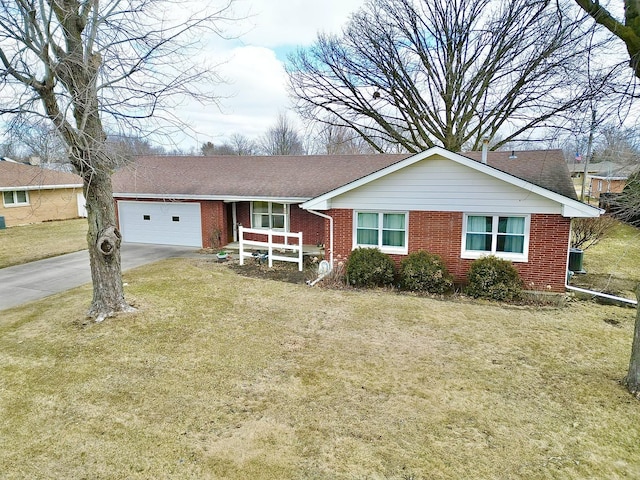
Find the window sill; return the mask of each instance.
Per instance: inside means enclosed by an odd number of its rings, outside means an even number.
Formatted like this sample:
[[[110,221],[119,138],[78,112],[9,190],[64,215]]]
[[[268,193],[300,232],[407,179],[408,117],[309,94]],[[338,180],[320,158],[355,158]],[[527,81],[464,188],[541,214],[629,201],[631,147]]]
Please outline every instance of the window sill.
[[[407,255],[409,251],[405,248],[382,247],[375,245],[354,245],[353,249],[360,248],[378,248],[381,252],[386,254],[401,255]]]
[[[494,253],[484,251],[480,252],[474,252],[466,251],[461,254],[461,259],[471,259],[473,260],[492,255],[500,259],[521,263],[528,263],[528,256],[523,254],[514,254],[502,253],[498,252]]]

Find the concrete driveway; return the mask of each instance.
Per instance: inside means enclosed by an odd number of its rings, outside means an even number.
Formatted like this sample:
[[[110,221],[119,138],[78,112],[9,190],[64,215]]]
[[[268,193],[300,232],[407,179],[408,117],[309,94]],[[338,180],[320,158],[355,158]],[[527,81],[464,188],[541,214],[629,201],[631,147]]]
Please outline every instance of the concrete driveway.
[[[35,300],[91,282],[88,250],[82,251],[11,267],[0,269],[0,310],[5,309]],[[122,245],[121,253],[122,271],[166,258],[197,255],[195,248],[189,247],[127,243]]]

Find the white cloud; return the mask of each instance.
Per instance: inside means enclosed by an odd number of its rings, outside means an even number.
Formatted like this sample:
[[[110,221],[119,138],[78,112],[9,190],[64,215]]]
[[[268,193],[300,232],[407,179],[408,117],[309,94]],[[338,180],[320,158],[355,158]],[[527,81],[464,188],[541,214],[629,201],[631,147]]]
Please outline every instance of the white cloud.
[[[307,0],[236,0],[235,9],[237,15],[249,15],[244,20],[233,25],[230,33],[243,32],[240,37],[232,40],[212,39],[208,46],[208,57],[214,57],[213,62],[225,61],[218,70],[229,83],[215,88],[221,96],[221,110],[214,106],[188,105],[176,112],[198,132],[197,137],[178,140],[180,148],[197,147],[206,141],[221,142],[234,133],[239,133],[255,140],[276,122],[277,115],[291,106],[286,90],[286,76],[282,60],[276,54],[298,46],[311,45],[320,31],[339,33],[341,27],[348,21],[349,15],[363,5],[364,0],[328,0],[321,2],[311,2]]]
[[[320,1],[298,0],[239,0],[237,5],[239,11],[248,11],[250,16],[243,22],[252,29],[241,39],[248,44],[275,47],[286,45],[310,45],[320,31],[329,32],[339,32],[342,26],[348,21],[349,15],[362,6],[364,0],[330,0]]]
[[[279,111],[289,107],[289,99],[286,92],[286,76],[283,65],[276,57],[272,50],[262,47],[247,46],[234,49],[229,54],[229,60],[219,68],[220,73],[228,80],[228,84],[220,85],[216,90],[221,97],[221,108],[191,104],[183,113],[188,116],[184,119],[199,132],[198,141],[214,141],[235,133],[240,133],[250,138],[259,136],[274,123]]]

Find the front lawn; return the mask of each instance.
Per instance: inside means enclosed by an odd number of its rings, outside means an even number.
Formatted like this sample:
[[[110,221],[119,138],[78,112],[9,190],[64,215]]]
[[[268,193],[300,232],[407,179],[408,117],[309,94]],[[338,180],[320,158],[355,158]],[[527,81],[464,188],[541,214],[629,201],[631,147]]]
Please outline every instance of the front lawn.
[[[0,470],[5,479],[152,479],[533,479],[640,478],[640,406],[619,383],[627,368],[635,310],[575,301],[562,308],[519,307],[459,300],[445,301],[381,291],[329,290],[241,276],[206,255],[199,259],[173,259],[124,273],[127,295],[139,312],[96,324],[81,321],[90,298],[89,286],[4,312],[0,318]]]
[[[74,219],[72,220],[58,221],[11,227],[0,230],[0,268],[16,265],[86,249],[87,245],[86,237],[88,228],[86,219]]]

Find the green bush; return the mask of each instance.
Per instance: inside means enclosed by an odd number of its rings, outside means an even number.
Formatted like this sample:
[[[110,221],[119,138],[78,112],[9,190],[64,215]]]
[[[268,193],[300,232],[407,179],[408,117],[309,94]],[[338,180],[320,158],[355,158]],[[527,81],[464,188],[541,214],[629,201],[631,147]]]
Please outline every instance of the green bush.
[[[411,254],[402,260],[399,275],[401,288],[406,290],[427,292],[441,294],[451,290],[453,287],[453,280],[440,256],[423,251],[418,251]]]
[[[500,259],[494,256],[488,256],[475,260],[472,264],[468,273],[468,284],[465,290],[467,294],[475,298],[486,298],[496,300],[506,300],[508,301],[517,299],[521,296],[523,284],[518,272],[511,262]]]
[[[346,272],[347,282],[352,285],[360,287],[364,287],[385,286],[393,283],[395,275],[395,264],[391,258],[376,248],[357,248],[351,252],[346,265]]]

